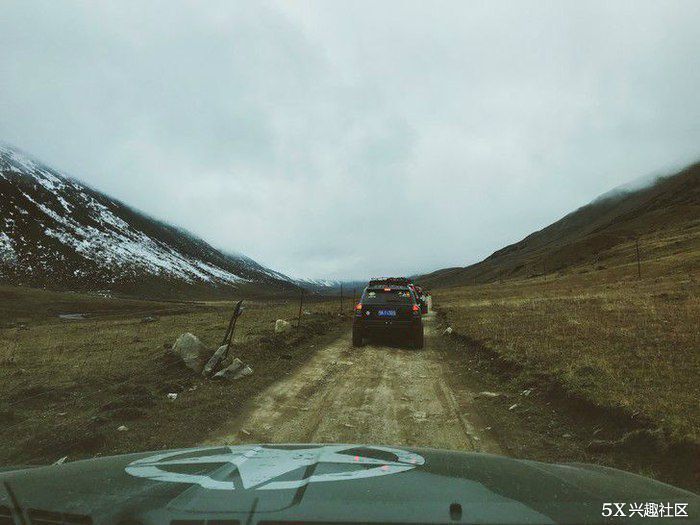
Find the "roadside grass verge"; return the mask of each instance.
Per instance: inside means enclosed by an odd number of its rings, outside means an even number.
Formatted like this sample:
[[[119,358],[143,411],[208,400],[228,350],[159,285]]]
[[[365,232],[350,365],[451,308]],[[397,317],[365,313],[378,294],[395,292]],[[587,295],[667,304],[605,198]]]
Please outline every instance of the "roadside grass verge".
[[[105,297],[97,294],[84,294],[0,285],[0,329],[13,327],[20,323],[27,323],[54,319],[60,314],[68,314],[79,313],[103,318],[110,315],[128,314],[133,316],[140,315],[153,315],[184,312],[188,312],[192,310],[193,305],[202,304],[192,301],[153,301],[134,299]]]
[[[295,320],[299,305],[293,301],[245,301],[246,308],[237,325],[231,353],[252,366],[255,374],[234,382],[218,382],[201,379],[182,365],[166,358],[167,350],[182,332],[191,332],[213,349],[219,345],[228,324],[234,302],[170,303],[97,298],[86,296],[70,297],[35,290],[3,289],[16,295],[17,300],[3,306],[11,314],[0,327],[0,456],[0,464],[45,463],[67,455],[72,459],[132,451],[190,446],[198,443],[234,413],[244,401],[312,354],[315,343],[333,335],[346,325],[348,317],[338,317],[338,302],[318,300],[306,302],[300,328],[281,334],[274,334],[275,319]],[[90,313],[90,318],[78,320],[61,320],[56,314],[67,310],[71,313]],[[144,316],[156,316],[156,322],[143,322]],[[177,400],[168,400],[167,393],[178,393]],[[128,431],[116,431],[123,424]]]
[[[436,304],[454,331],[493,351],[501,360],[514,366],[535,385],[555,385],[570,397],[586,401],[615,413],[622,413],[663,434],[665,441],[697,444],[700,440],[700,404],[698,400],[698,380],[700,376],[700,301],[697,266],[694,271],[673,273],[667,277],[660,271],[648,272],[656,276],[638,281],[630,278],[624,280],[610,279],[618,270],[522,280],[433,291]]]

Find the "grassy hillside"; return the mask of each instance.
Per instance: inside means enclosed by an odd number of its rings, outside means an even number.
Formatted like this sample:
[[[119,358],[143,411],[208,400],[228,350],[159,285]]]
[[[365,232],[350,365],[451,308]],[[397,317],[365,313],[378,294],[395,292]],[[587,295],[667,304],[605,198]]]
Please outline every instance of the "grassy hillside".
[[[471,267],[441,271],[427,276],[423,283],[432,286],[435,304],[455,333],[484,349],[540,389],[557,389],[568,396],[633,420],[654,433],[649,455],[671,443],[700,444],[700,407],[697,387],[700,370],[700,170],[698,164],[643,191],[603,198]],[[637,266],[637,239],[641,265]],[[615,428],[615,417],[610,418],[610,427]]]
[[[497,280],[531,278],[549,274],[563,274],[636,263],[636,237],[640,240],[641,255],[645,259],[682,254],[696,248],[697,230],[700,225],[700,162],[677,174],[660,179],[656,184],[638,191],[609,193],[547,227],[528,236],[519,242],[499,250],[483,261],[464,268],[448,268],[422,276],[419,280],[426,288],[444,287],[491,282]]]

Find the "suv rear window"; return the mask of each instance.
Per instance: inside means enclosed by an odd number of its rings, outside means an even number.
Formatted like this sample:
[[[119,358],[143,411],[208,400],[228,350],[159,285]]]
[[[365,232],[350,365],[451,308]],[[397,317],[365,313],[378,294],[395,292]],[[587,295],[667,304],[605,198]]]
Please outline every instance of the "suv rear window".
[[[390,303],[401,304],[412,304],[411,292],[408,290],[402,290],[400,289],[387,291],[382,289],[376,290],[367,290],[363,295],[361,301],[364,304],[386,304]]]

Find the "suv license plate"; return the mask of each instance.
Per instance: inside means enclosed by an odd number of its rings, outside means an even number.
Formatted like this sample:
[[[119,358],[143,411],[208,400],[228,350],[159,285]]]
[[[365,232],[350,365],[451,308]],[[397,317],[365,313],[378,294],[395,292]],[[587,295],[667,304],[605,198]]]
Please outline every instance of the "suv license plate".
[[[381,317],[395,317],[396,315],[396,310],[379,310],[378,312],[378,316]]]

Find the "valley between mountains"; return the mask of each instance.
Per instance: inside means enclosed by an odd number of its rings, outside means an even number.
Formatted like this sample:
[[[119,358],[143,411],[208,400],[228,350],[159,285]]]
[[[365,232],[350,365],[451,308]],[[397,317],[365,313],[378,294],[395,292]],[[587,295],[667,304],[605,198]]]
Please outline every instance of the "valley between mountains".
[[[349,290],[359,291],[363,283],[291,278],[239,254],[225,253],[193,235],[137,211],[5,145],[0,150],[0,412],[1,463],[41,463],[125,452],[209,444],[272,441],[362,441],[390,445],[436,446],[556,462],[587,462],[615,466],[697,490],[700,432],[697,381],[700,371],[700,165],[694,165],[639,189],[614,191],[473,265],[438,270],[412,277],[432,294],[435,310],[425,317],[426,349],[412,350],[395,341],[381,341],[356,349],[349,344],[353,307]],[[171,349],[178,336],[191,331],[210,352],[220,346],[235,304],[243,299],[245,307],[231,344],[231,353],[251,367],[254,374],[232,382],[213,382],[172,361]]]

